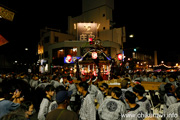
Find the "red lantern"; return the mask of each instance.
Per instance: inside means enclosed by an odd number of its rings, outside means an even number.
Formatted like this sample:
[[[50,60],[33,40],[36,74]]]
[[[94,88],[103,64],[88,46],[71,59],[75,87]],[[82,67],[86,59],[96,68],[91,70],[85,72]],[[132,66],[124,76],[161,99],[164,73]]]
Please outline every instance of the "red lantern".
[[[71,55],[67,55],[67,61],[70,62],[71,62],[72,58],[72,56]]]
[[[118,60],[122,60],[122,54],[118,54]]]
[[[91,38],[89,38],[89,44],[92,45],[93,43],[93,39]]]
[[[92,59],[97,59],[98,55],[97,56],[97,52],[92,52]]]

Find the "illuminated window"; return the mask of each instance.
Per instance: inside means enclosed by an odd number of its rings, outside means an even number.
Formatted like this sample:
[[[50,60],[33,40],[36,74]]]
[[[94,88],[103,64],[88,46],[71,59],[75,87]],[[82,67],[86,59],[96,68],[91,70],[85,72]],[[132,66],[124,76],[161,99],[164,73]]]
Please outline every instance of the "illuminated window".
[[[64,51],[65,50],[61,49],[57,51],[57,58],[64,57]]]

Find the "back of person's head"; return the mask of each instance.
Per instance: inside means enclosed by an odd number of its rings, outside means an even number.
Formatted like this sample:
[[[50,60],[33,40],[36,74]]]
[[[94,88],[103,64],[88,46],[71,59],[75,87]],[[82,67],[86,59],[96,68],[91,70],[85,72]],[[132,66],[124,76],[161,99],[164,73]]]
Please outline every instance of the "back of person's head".
[[[59,91],[58,93],[57,91],[56,97],[56,101],[58,105],[61,104],[62,104],[69,103],[65,101],[68,100],[69,100],[72,94],[72,91]]]
[[[179,87],[177,88],[176,89],[176,93],[175,91],[177,98],[179,98],[180,100],[180,87]]]
[[[128,85],[128,80],[124,79],[121,81],[121,88],[127,89]]]
[[[129,103],[133,104],[134,102],[135,104],[136,96],[133,92],[129,91],[126,91],[125,93],[125,97],[129,102]]]
[[[143,86],[139,84],[138,84],[134,86],[133,89],[134,92],[139,94],[139,96],[143,96],[143,95],[145,92],[145,90]]]
[[[45,87],[45,91],[55,91],[55,89],[53,85],[48,85]]]
[[[79,87],[81,87],[86,91],[88,91],[89,84],[85,81],[79,83]]]
[[[172,92],[172,84],[171,83],[167,83],[164,87],[166,93],[170,93],[171,90]]]
[[[100,87],[103,87],[104,89],[108,89],[108,87],[109,87],[107,83],[102,83]]]
[[[114,87],[113,89],[112,87],[112,92],[116,94],[115,95],[119,98],[121,96],[122,92],[120,88],[118,87]]]
[[[56,88],[56,93],[60,91],[65,91],[67,89],[63,86],[61,85],[57,87]]]
[[[170,82],[172,82],[176,80],[177,76],[174,74],[172,74],[168,77]]]
[[[26,116],[25,118],[25,113],[21,112],[11,112],[1,118],[1,120],[27,120]]]

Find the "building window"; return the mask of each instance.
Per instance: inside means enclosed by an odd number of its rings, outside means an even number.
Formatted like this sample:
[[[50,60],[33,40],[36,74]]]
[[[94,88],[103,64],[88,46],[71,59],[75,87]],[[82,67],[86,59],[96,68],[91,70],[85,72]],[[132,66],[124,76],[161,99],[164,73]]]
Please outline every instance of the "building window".
[[[49,35],[48,37],[45,37],[44,39],[44,43],[49,43],[50,39]]]
[[[54,42],[58,42],[59,39],[56,35],[54,38]]]
[[[105,30],[105,27],[103,27],[103,30]]]
[[[57,52],[57,58],[60,58],[65,56],[64,51],[64,49],[59,49]]]
[[[103,17],[105,17],[105,14],[103,14]]]

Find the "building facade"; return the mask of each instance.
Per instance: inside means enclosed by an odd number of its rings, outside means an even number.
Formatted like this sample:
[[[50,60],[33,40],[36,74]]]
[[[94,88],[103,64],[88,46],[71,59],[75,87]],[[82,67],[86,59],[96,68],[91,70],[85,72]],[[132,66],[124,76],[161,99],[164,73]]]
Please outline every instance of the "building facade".
[[[110,0],[83,0],[82,3],[82,14],[79,16],[73,17],[69,16],[68,19],[68,34],[61,33],[59,30],[52,29],[46,28],[41,30],[40,33],[40,45],[43,50],[39,53],[39,57],[42,61],[43,59],[42,64],[48,68],[47,72],[53,71],[51,70],[56,66],[73,66],[73,64],[69,64],[65,62],[65,58],[67,55],[71,55],[73,57],[79,58],[82,56],[91,49],[95,47],[94,46],[89,44],[88,40],[91,38],[92,39],[97,39],[101,40],[101,44],[103,47],[104,52],[108,57],[113,58],[117,61],[117,55],[118,53],[122,53],[123,43],[124,42],[126,42],[126,36],[125,27],[119,28],[114,28],[112,27],[112,23],[113,19],[112,12],[114,8],[114,0],[108,1]]]

